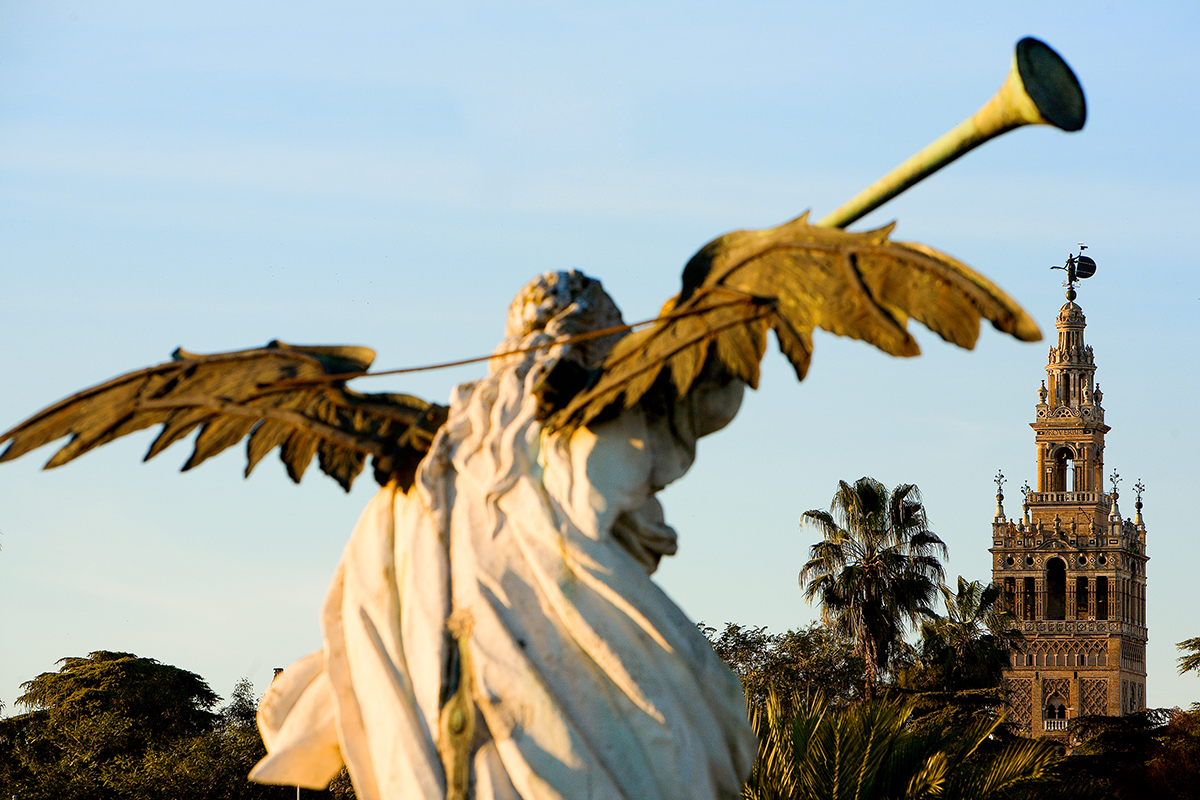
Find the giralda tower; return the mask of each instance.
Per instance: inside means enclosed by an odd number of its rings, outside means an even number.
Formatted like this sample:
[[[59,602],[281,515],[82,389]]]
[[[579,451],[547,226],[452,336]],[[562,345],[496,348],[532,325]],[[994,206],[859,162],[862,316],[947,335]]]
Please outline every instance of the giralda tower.
[[[1108,431],[1092,350],[1084,341],[1085,317],[1075,299],[1078,280],[1094,274],[1095,262],[1082,254],[1067,259],[1067,299],[1056,319],[1057,343],[1051,347],[1035,413],[1036,489],[1025,486],[1022,518],[1010,521],[1003,510],[1003,475],[997,475],[998,494],[991,547],[994,583],[1003,587],[1026,640],[1006,674],[1014,727],[1025,735],[1064,738],[1069,718],[1085,715],[1123,715],[1146,707],[1146,537],[1141,498],[1144,487],[1137,482],[1134,519],[1123,519],[1118,504],[1120,478],[1115,471],[1109,476],[1111,490],[1105,492],[1104,447]]]

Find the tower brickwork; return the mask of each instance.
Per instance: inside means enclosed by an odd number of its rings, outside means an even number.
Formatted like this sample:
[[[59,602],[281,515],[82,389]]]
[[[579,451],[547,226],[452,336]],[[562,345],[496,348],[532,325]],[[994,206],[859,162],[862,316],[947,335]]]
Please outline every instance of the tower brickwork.
[[[1110,475],[1111,491],[1105,491],[1104,473],[1105,415],[1091,347],[1084,343],[1085,319],[1072,286],[1056,320],[1057,344],[1051,347],[1035,413],[1036,490],[1025,485],[1022,517],[1008,520],[1003,509],[1003,476],[998,476],[999,493],[992,538],[993,582],[1002,587],[1025,640],[1006,674],[1013,727],[1026,735],[1064,738],[1069,718],[1086,715],[1120,716],[1146,707],[1146,532],[1141,511],[1142,484],[1138,483],[1135,519],[1123,519],[1118,506],[1118,474]]]

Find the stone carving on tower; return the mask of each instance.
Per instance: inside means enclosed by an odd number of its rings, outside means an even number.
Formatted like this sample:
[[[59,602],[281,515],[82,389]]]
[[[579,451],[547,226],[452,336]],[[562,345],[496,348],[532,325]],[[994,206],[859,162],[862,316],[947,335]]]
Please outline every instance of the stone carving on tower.
[[[1036,489],[1024,484],[1021,519],[1008,520],[1003,509],[1003,475],[996,476],[998,490],[992,545],[993,582],[1002,588],[1025,638],[1006,675],[1010,725],[1020,734],[1065,740],[1070,718],[1089,715],[1121,716],[1146,707],[1146,533],[1142,515],[1143,484],[1137,482],[1134,520],[1123,519],[1118,505],[1120,476],[1113,470],[1106,492],[1104,470],[1105,416],[1092,348],[1084,343],[1085,316],[1076,301],[1078,280],[1094,274],[1096,263],[1084,255],[1080,254],[1067,260],[1067,300],[1056,317],[1057,345],[1050,348],[1045,379],[1039,389],[1035,420]]]

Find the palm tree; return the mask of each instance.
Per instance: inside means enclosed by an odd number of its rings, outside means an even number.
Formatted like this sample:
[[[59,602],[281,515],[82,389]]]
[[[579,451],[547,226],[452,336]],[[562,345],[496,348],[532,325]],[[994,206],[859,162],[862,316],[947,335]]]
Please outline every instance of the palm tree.
[[[930,530],[919,492],[915,485],[900,485],[892,492],[873,478],[863,477],[852,486],[841,480],[829,511],[811,510],[802,514],[802,523],[818,528],[824,539],[813,546],[799,577],[807,601],[819,598],[824,618],[836,629],[854,639],[857,653],[867,663],[866,693],[871,696],[881,675],[888,669],[895,644],[900,641],[907,627],[929,612],[929,606],[945,574],[938,557],[949,555],[945,543]]]
[[[948,691],[994,688],[1000,685],[1004,670],[1011,665],[1011,653],[1020,647],[1024,637],[1014,625],[1015,618],[1002,601],[1002,589],[994,584],[984,585],[978,581],[968,581],[959,575],[956,592],[945,585],[939,587],[947,611],[946,616],[934,616],[921,622],[920,666],[932,688]]]

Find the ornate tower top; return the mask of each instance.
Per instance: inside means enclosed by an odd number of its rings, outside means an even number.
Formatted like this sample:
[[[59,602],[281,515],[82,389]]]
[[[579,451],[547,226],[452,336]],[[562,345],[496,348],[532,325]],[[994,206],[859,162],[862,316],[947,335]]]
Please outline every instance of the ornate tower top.
[[[1039,463],[1035,506],[1045,493],[1084,492],[1092,494],[1092,502],[1106,503],[1103,494],[1103,454],[1104,435],[1110,429],[1105,425],[1100,390],[1094,379],[1095,367],[1093,350],[1084,341],[1086,319],[1080,306],[1074,302],[1079,281],[1095,274],[1095,262],[1081,253],[1087,247],[1080,244],[1080,255],[1069,255],[1065,266],[1051,268],[1066,270],[1067,301],[1060,309],[1056,318],[1057,342],[1049,350],[1045,379],[1039,388],[1034,427],[1037,432]]]

